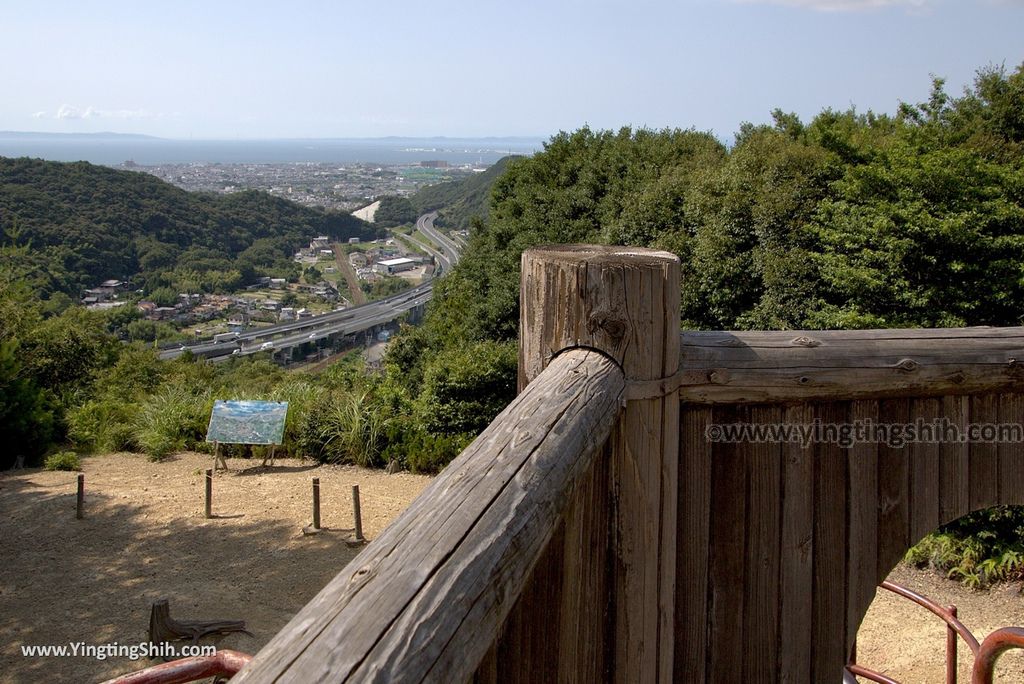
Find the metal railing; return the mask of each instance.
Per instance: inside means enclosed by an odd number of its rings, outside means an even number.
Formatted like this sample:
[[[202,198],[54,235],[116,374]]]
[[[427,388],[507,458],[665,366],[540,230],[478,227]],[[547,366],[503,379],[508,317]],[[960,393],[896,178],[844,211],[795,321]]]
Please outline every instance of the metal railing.
[[[1006,627],[993,632],[980,643],[970,630],[959,619],[956,605],[943,607],[927,597],[899,584],[887,580],[880,584],[881,588],[907,599],[928,610],[946,623],[946,653],[945,660],[946,684],[958,684],[958,638],[963,639],[974,657],[971,679],[971,684],[992,684],[996,660],[1009,649],[1024,648],[1024,628]],[[856,663],[856,644],[855,640],[847,668],[848,673],[881,684],[900,684],[899,681],[879,672]]]

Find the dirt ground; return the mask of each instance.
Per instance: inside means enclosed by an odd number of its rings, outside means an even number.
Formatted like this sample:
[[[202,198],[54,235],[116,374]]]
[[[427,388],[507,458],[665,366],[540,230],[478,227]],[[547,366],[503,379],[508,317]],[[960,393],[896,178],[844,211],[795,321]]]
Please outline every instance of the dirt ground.
[[[906,684],[941,683],[945,681],[945,623],[925,609],[886,590],[879,589],[858,634],[858,662]],[[987,591],[972,591],[931,571],[900,565],[890,574],[889,579],[924,595],[943,606],[957,605],[959,619],[980,641],[992,631],[1004,626],[1024,626],[1024,587],[1019,583],[1002,585]],[[1016,684],[1024,681],[1024,651],[1009,651],[998,660],[995,682]],[[962,640],[958,640],[959,682],[969,682],[973,657]]]
[[[230,459],[231,473],[219,473],[214,481],[213,520],[204,519],[204,470],[212,465],[210,456],[184,453],[164,463],[152,463],[139,455],[118,454],[83,458],[87,497],[85,520],[75,520],[75,473],[31,470],[0,473],[0,682],[96,682],[153,664],[146,660],[22,657],[21,645],[67,644],[72,642],[136,644],[145,640],[151,601],[168,597],[173,617],[185,619],[244,619],[255,636],[230,635],[219,646],[255,653],[359,551],[344,544],[352,529],[351,484],[360,485],[364,533],[372,539],[426,487],[429,477],[345,467],[318,467],[298,461],[280,460],[274,468],[257,468],[258,462]],[[915,605],[881,590],[860,629],[858,661],[908,684],[943,682],[944,624]],[[957,604],[962,621],[980,638],[1002,625],[1024,625],[1024,596],[1019,585],[1003,586],[987,592],[974,592],[929,572],[899,566],[890,578],[945,604]],[[321,479],[322,525],[328,532],[304,537],[300,529],[311,522],[311,477]],[[1002,658],[997,682],[1024,682],[1024,653],[1009,653]],[[969,681],[970,654],[960,643],[961,682]]]
[[[295,460],[279,460],[274,468],[254,468],[259,462],[229,459],[232,472],[214,477],[213,519],[204,519],[204,469],[211,467],[211,456],[186,453],[159,464],[137,455],[116,454],[83,458],[86,487],[85,519],[75,520],[76,473],[29,470],[0,473],[0,682],[96,682],[153,664],[147,660],[39,657],[21,656],[21,645],[67,644],[72,642],[133,644],[145,641],[151,602],[167,597],[172,617],[184,619],[244,619],[254,636],[228,635],[219,646],[255,653],[360,550],[344,544],[353,527],[351,484],[360,486],[364,535],[372,539],[426,487],[429,477],[337,466],[318,467]],[[300,530],[311,522],[311,477],[321,480],[321,525],[330,531],[305,537]]]

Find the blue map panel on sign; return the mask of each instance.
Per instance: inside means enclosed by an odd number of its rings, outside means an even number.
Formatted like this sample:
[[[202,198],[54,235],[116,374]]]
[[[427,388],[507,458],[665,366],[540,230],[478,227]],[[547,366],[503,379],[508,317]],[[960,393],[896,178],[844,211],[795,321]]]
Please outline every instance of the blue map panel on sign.
[[[239,400],[235,401],[215,400],[207,434],[206,441],[230,444],[254,444],[277,445],[282,444],[288,406],[287,402]]]

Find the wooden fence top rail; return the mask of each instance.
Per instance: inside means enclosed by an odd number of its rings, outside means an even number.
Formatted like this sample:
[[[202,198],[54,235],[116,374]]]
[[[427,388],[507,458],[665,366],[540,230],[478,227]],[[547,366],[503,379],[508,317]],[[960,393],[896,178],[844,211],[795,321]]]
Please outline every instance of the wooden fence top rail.
[[[683,332],[681,336],[682,400],[694,403],[751,403],[909,396],[930,396],[1024,389],[1024,327],[1002,328],[976,327],[971,328],[822,331]]]
[[[625,383],[621,369],[605,355],[590,350],[571,350],[559,355],[439,477],[376,539],[287,624],[232,681],[237,682],[311,682],[320,681],[455,682],[468,680],[492,644],[564,513],[572,491],[606,441],[619,414]]]

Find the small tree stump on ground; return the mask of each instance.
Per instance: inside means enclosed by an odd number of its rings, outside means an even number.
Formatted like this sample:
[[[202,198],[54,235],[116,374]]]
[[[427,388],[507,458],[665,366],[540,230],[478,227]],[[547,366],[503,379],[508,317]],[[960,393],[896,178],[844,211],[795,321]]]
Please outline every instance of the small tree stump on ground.
[[[189,640],[194,644],[202,637],[213,635],[225,635],[239,632],[252,636],[254,635],[245,628],[245,621],[239,620],[216,620],[208,621],[174,620],[169,613],[169,601],[165,598],[152,603],[149,630],[149,639],[151,643],[157,644],[176,641]]]

